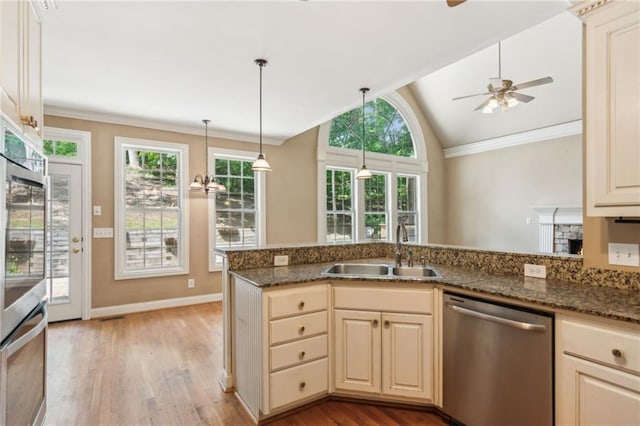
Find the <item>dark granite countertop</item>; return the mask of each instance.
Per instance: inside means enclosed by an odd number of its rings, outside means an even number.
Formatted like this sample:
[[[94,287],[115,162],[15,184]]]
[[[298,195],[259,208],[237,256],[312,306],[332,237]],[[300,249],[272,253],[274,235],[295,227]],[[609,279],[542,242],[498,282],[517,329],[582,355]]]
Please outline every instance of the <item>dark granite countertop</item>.
[[[555,280],[531,278],[518,275],[500,275],[453,266],[433,264],[429,265],[438,271],[443,277],[426,281],[393,277],[344,278],[323,276],[321,272],[336,262],[250,269],[229,271],[234,275],[244,279],[259,287],[263,288],[322,280],[346,280],[387,281],[399,284],[418,282],[437,286],[450,290],[461,289],[488,295],[502,297],[522,302],[532,303],[551,310],[566,310],[640,324],[640,292],[632,290],[596,286]],[[355,261],[345,261],[341,263],[378,263],[393,264],[390,259],[366,259]]]

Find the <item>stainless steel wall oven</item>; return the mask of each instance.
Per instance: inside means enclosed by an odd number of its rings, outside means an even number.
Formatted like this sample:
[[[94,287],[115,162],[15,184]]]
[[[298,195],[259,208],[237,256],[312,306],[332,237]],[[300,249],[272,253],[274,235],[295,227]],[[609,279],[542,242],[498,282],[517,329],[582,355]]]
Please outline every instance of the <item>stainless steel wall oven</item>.
[[[18,131],[0,117],[0,175],[3,179],[0,185],[0,263],[0,426],[40,424],[43,419],[46,402],[46,328],[47,324],[45,267],[46,259],[46,235],[45,220],[46,216],[45,177],[46,166],[45,159]]]

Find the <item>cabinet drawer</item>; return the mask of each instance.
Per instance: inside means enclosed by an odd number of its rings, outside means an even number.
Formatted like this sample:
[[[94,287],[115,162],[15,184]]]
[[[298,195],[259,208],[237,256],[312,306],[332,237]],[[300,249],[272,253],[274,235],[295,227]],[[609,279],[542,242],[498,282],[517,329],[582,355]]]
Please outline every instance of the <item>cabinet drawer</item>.
[[[293,315],[297,315],[327,309],[328,293],[328,287],[325,285],[315,286],[296,289],[276,290],[272,293],[267,295],[267,302],[269,319],[275,319]]]
[[[300,339],[327,332],[327,312],[323,311],[314,313],[287,318],[270,322],[270,345],[274,345],[280,343]]]
[[[328,368],[327,357],[319,360],[270,374],[270,407],[273,411],[278,408],[312,396],[328,392]]]
[[[640,333],[634,333],[628,330],[586,322],[578,322],[567,320],[558,321],[557,329],[560,335],[560,344],[563,352],[580,356],[592,360],[628,369],[640,373]]]
[[[339,309],[362,310],[395,312],[429,314],[433,311],[433,289],[423,289],[383,288],[343,287],[333,287],[334,308]]]
[[[313,360],[327,356],[327,334],[318,336],[290,343],[275,346],[270,349],[270,370],[272,371],[297,365],[310,360]]]

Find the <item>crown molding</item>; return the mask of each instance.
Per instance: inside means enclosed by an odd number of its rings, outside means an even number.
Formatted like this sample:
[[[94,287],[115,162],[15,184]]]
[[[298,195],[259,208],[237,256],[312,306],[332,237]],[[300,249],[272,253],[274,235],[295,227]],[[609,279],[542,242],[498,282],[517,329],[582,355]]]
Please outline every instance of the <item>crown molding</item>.
[[[445,159],[484,152],[548,140],[582,133],[582,119],[560,124],[509,135],[485,140],[468,144],[447,148],[443,150]]]
[[[144,119],[127,116],[112,114],[54,106],[49,106],[45,105],[44,111],[45,115],[57,116],[67,118],[100,122],[104,123],[137,127],[202,136],[203,132],[202,126],[187,126],[179,124]],[[209,128],[209,137],[253,143],[260,143],[257,135],[239,132],[223,131]],[[263,137],[263,144],[278,146],[283,145],[284,139],[267,138]]]

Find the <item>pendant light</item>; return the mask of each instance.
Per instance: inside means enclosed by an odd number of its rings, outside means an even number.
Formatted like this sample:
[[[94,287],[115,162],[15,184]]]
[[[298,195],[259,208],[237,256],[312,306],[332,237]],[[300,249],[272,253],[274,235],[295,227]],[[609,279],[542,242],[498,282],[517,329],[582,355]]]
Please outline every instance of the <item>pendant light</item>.
[[[365,162],[365,147],[366,143],[365,138],[365,96],[369,89],[370,88],[361,88],[360,90],[362,93],[362,166],[359,170],[356,177],[360,180],[368,179],[372,177],[371,173],[368,169]]]
[[[271,169],[269,164],[264,157],[262,149],[262,72],[263,68],[267,65],[267,60],[263,59],[256,59],[255,62],[259,67],[260,71],[260,88],[259,105],[259,109],[260,113],[259,118],[260,127],[259,134],[260,152],[257,158],[254,162],[252,166],[252,171],[263,172],[270,172]]]
[[[195,176],[193,181],[190,185],[189,190],[194,191],[200,191],[204,190],[208,195],[209,191],[216,192],[222,192],[226,191],[226,187],[222,184],[216,183],[213,176],[209,175],[208,168],[207,154],[208,140],[208,126],[211,120],[205,119],[201,120],[205,125],[205,161],[206,167],[204,176],[199,174]]]

